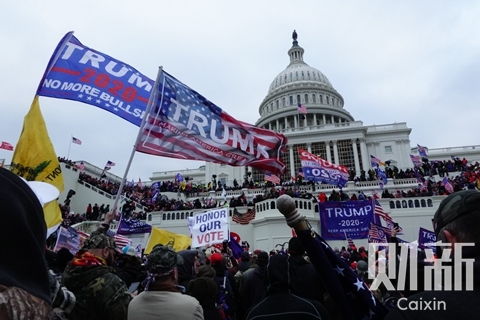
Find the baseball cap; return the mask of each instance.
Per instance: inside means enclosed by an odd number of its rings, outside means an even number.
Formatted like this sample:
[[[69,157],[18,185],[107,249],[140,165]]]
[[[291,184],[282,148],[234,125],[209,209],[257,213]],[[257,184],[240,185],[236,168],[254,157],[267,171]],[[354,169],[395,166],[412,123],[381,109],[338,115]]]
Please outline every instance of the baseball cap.
[[[109,248],[114,249],[117,251],[119,251],[114,240],[114,238],[102,233],[98,233],[96,234],[92,234],[85,242],[82,248],[83,250],[94,249],[100,249]]]
[[[183,258],[179,255],[173,250],[169,247],[161,245],[156,245],[153,249],[147,258],[146,267],[148,271],[153,273],[164,274],[168,273],[176,267],[183,264]]]
[[[463,190],[451,194],[441,202],[433,218],[433,224],[435,233],[438,237],[440,230],[450,223],[466,215],[473,213],[480,214],[480,192],[473,190]]]

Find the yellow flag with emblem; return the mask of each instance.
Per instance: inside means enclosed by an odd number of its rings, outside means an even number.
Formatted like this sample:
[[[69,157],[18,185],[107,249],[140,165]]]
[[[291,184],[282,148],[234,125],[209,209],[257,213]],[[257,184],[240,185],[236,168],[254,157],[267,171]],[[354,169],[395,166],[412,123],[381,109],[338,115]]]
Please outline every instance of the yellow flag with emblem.
[[[64,188],[64,184],[63,177],[60,165],[52,144],[48,135],[47,129],[41,112],[38,97],[37,95],[33,101],[29,111],[25,117],[22,131],[13,156],[12,161],[11,171],[29,181],[42,181],[53,185],[58,188],[61,193]],[[44,205],[44,214],[46,225],[49,230],[48,234],[60,224],[62,220],[61,212],[57,200],[54,200]]]
[[[172,247],[176,252],[187,249],[191,244],[191,237],[180,234],[178,234],[162,229],[153,227],[145,249],[144,253],[149,254],[152,250],[155,245],[159,244]]]

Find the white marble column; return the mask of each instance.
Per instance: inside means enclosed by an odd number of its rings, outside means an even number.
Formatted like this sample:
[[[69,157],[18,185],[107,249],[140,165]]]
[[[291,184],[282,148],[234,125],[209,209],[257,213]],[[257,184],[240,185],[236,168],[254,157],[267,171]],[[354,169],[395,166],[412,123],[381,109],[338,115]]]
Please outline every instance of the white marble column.
[[[294,118],[294,127],[295,129],[299,127],[298,120],[299,115],[295,115]]]
[[[294,146],[292,145],[289,146],[289,150],[290,172],[291,176],[294,177],[296,176],[295,172],[294,155]]]
[[[307,143],[307,150],[310,154],[311,152],[311,143]]]
[[[327,161],[331,163],[332,163],[331,154],[330,145],[330,141],[327,141],[325,142],[326,146]]]
[[[334,163],[338,165],[339,164],[339,160],[338,149],[337,142],[335,139],[333,142],[334,159]]]
[[[370,155],[368,155],[368,152],[365,140],[361,139],[363,140],[360,140],[360,147],[362,163],[363,170],[366,172],[369,170],[370,166]]]
[[[287,115],[284,119],[285,127],[286,130],[288,127],[288,118]]]
[[[352,145],[354,158],[355,172],[356,176],[360,176],[360,165],[358,153],[356,139],[352,139]]]
[[[313,115],[313,126],[317,126],[317,120],[315,112]]]
[[[326,116],[327,115],[323,114],[323,123],[325,126],[326,122]]]
[[[278,118],[276,121],[276,125],[277,131],[280,131],[279,122]]]

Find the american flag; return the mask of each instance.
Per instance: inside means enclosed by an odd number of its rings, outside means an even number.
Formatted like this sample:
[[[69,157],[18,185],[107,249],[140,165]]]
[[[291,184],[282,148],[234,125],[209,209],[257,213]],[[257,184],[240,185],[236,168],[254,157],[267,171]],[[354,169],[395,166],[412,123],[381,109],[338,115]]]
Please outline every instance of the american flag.
[[[303,105],[299,103],[298,102],[298,106],[297,108],[298,112],[302,114],[306,114],[308,113],[307,108]]]
[[[163,71],[155,88],[153,95],[154,104],[141,131],[141,138],[136,148],[137,151],[160,156],[183,159],[201,160],[235,166],[249,166],[276,173],[282,173],[286,167],[281,161],[281,153],[286,148],[287,139],[284,135],[248,124],[235,119],[211,102],[167,73]]]
[[[3,141],[0,144],[0,149],[4,149],[6,150],[13,151],[14,149],[13,145],[10,144],[10,143]]]
[[[351,237],[347,236],[346,232],[345,231],[345,235],[348,245],[348,247],[352,248],[356,247],[354,243],[354,242]]]
[[[389,234],[389,229],[373,223],[371,223],[368,235],[368,242],[371,243],[387,243],[387,234]]]
[[[72,137],[72,142],[76,144],[81,145],[82,143],[83,142],[79,139],[75,137]]]
[[[417,145],[417,149],[420,156],[426,158],[428,157],[428,148],[424,146],[422,146],[418,144]]]
[[[264,177],[264,181],[269,181],[275,184],[280,184],[280,180],[281,181],[279,177],[273,174],[265,174]]]
[[[249,224],[255,217],[255,210],[251,209],[248,209],[248,211],[242,214],[240,213],[234,208],[234,211],[232,217],[232,221],[236,222],[237,223],[245,225],[245,224]]]
[[[420,167],[422,165],[422,161],[420,156],[410,154],[410,157],[412,162],[415,168],[416,167]]]
[[[106,165],[104,166],[109,167],[115,166],[115,163],[111,161],[107,161]]]
[[[116,244],[117,248],[122,248],[131,243],[130,239],[127,237],[117,234],[110,230],[108,230],[106,235],[113,237]],[[81,247],[86,239],[90,237],[90,235],[89,234],[82,231],[77,230],[78,235],[79,233],[80,239]]]
[[[386,308],[375,297],[368,287],[348,265],[344,259],[338,256],[322,237],[317,234],[307,250],[309,255],[314,252],[318,253],[316,261],[323,268],[322,273],[327,275],[325,283],[326,289],[332,294],[332,298],[338,303],[345,319],[383,319],[387,312]],[[299,237],[304,237],[303,233],[308,232],[308,237],[311,237],[311,231],[307,230],[298,232]]]
[[[449,193],[453,193],[454,191],[454,190],[453,186],[449,180],[449,178],[448,177],[444,177],[441,183],[444,187],[447,192]]]
[[[383,208],[378,201],[379,200],[374,200],[374,213],[375,215],[380,217],[385,221],[388,223],[390,222],[393,223],[393,219],[392,218],[388,213],[383,210]]]
[[[378,158],[372,155],[370,156],[371,158],[371,166],[373,167],[377,167],[381,165],[385,165],[385,163],[383,162]]]

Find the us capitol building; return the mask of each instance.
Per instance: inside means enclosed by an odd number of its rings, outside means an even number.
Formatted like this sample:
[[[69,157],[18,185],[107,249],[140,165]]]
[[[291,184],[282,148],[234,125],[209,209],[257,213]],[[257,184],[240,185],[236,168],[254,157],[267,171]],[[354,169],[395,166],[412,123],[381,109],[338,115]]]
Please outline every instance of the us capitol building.
[[[288,139],[288,151],[283,154],[283,161],[288,168],[282,178],[285,182],[296,176],[301,168],[297,149],[304,149],[333,163],[345,166],[354,171],[356,176],[360,176],[362,170],[366,172],[371,168],[370,154],[401,169],[413,168],[409,155],[418,153],[416,147],[411,148],[409,136],[411,131],[405,122],[380,125],[364,125],[362,121],[356,120],[344,107],[344,99],[324,74],[304,61],[304,50],[299,44],[294,30],[292,47],[288,51],[289,65],[274,78],[259,108],[260,119],[256,122],[257,126],[283,133]],[[231,231],[235,231],[254,248],[269,250],[291,238],[291,230],[286,225],[283,217],[275,208],[275,199],[255,203],[256,218],[246,225],[231,222]],[[421,198],[379,199],[381,204],[404,229],[404,239],[410,241],[417,240],[419,226],[431,230],[431,218],[444,196],[433,196]],[[199,168],[179,171],[154,172],[149,183],[174,180],[178,172],[198,184],[205,184],[214,180],[231,187],[235,178],[240,185],[248,177],[257,182],[263,182],[263,173],[248,168],[209,163]],[[66,178],[65,190],[74,189],[78,193],[72,200],[71,206],[77,212],[82,212],[88,203],[113,203],[114,198],[78,181],[78,173],[63,167]],[[186,220],[194,211],[155,212],[148,214],[147,221],[153,225],[178,233],[189,234]],[[480,146],[429,149],[429,160],[445,160],[455,156],[474,161],[480,160]],[[296,199],[298,210],[308,218],[313,226],[320,222],[318,208],[313,200]],[[363,191],[367,195],[381,192],[378,181],[366,181],[354,183],[350,181],[342,191],[350,193]],[[416,179],[390,179],[384,187],[392,193],[398,190],[409,190],[418,186]],[[316,195],[320,192],[330,193],[336,186],[318,184],[314,186],[299,186],[301,190]],[[243,191],[249,200],[265,191],[261,189],[245,189],[227,192],[227,199],[239,196]],[[165,194],[170,198],[178,197],[189,201],[201,197],[222,198],[221,192],[211,192],[189,198],[177,193]],[[97,174],[101,169],[87,163],[86,168],[88,174]],[[140,235],[132,238],[134,242],[141,243],[147,239]],[[308,112],[301,115],[298,110],[299,104],[305,106]],[[91,227],[87,222],[77,227],[85,230]],[[238,212],[246,212],[248,208],[239,207]],[[367,240],[355,240],[364,246]],[[333,245],[340,246],[346,244],[334,241]],[[121,179],[112,175],[110,179],[117,180]]]

